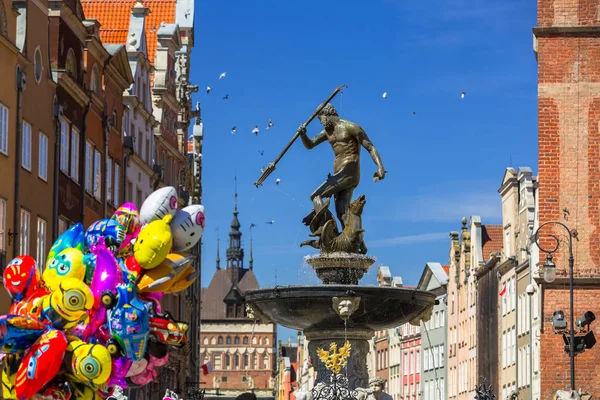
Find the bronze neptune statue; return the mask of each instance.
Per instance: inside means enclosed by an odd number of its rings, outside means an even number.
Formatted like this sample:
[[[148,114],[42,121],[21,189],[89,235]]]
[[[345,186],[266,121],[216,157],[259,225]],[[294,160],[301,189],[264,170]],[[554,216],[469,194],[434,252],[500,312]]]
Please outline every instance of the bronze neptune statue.
[[[277,159],[269,165],[256,184],[257,188],[275,168],[276,164],[299,136],[307,149],[311,149],[327,141],[332,147],[334,154],[334,162],[333,175],[329,174],[327,180],[310,195],[315,209],[303,219],[303,223],[311,228],[311,236],[318,239],[304,241],[301,246],[309,245],[319,249],[324,253],[340,252],[366,254],[367,250],[363,239],[362,212],[366,201],[364,195],[352,202],[353,193],[360,181],[360,155],[362,147],[366,149],[377,167],[374,177],[374,182],[384,179],[386,173],[380,155],[362,127],[355,123],[340,118],[334,106],[328,102],[342,89],[338,87],[307,121],[299,127],[295,135]],[[324,129],[312,139],[307,136],[306,129],[308,125],[317,116]],[[336,215],[340,223],[340,231],[329,208],[330,200],[333,195]]]

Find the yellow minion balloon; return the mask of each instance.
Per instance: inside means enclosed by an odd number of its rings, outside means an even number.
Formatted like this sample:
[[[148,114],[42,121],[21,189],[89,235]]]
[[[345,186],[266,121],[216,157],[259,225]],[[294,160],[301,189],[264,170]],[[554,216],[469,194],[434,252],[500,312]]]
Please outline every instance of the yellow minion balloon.
[[[43,315],[52,322],[54,326],[67,331],[74,328],[81,322],[87,322],[89,317],[86,311],[90,310],[94,303],[94,298],[90,288],[81,281],[74,278],[68,278],[59,283],[57,289],[43,299],[42,303],[43,311]]]
[[[76,382],[89,383],[96,385],[101,385],[107,382],[110,376],[112,369],[112,360],[109,352],[106,347],[99,344],[88,344],[74,337],[70,337],[70,341],[67,347],[65,359],[66,368],[68,369],[70,377]]]
[[[139,233],[136,241],[134,245],[134,257],[141,267],[145,269],[151,269],[156,267],[164,261],[171,249],[173,240],[171,230],[169,225],[173,217],[169,214],[160,220],[156,220],[144,226]]]
[[[69,248],[62,251],[53,258],[44,271],[42,275],[43,284],[51,291],[55,291],[63,280],[67,278],[74,278],[83,281],[86,273],[86,268],[83,262],[83,252],[73,248]]]

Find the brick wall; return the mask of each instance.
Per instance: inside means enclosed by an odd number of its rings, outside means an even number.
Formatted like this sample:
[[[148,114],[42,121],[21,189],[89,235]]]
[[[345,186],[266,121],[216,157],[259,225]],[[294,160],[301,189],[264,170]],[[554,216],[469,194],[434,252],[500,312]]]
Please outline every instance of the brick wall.
[[[578,240],[574,241],[575,277],[600,277],[600,269],[600,33],[583,27],[600,25],[599,0],[538,0],[538,26],[536,30],[538,65],[538,109],[539,213],[539,225],[549,221],[560,221],[578,231]],[[560,309],[569,315],[569,299],[568,282],[558,280],[554,286],[543,285],[542,306],[543,327],[540,338],[541,399],[552,399],[556,390],[567,390],[570,384],[569,357],[565,352],[562,338],[552,333],[552,313]],[[576,389],[582,388],[600,397],[600,374],[596,367],[600,362],[600,344],[576,357]],[[575,301],[575,320],[589,310],[600,316],[600,284],[583,286],[582,282],[576,282]],[[567,269],[567,259],[564,246],[554,260],[560,269]],[[596,336],[600,338],[600,321],[591,325],[595,330]],[[544,238],[541,242],[544,247],[552,247],[552,239]],[[546,229],[546,233],[563,233],[557,229]],[[540,262],[545,261],[545,253],[540,253]]]

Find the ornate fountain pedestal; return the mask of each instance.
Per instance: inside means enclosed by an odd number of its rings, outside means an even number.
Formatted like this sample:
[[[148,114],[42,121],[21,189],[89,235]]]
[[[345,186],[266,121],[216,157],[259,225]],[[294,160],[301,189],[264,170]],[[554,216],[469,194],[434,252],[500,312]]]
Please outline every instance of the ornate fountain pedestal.
[[[369,352],[369,340],[373,337],[374,331],[369,329],[351,329],[345,334],[343,330],[331,330],[305,331],[305,336],[309,343],[308,347],[311,362],[317,371],[317,377],[315,381],[315,385],[322,383],[326,384],[330,382],[332,373],[320,360],[317,353],[317,349],[328,349],[331,343],[336,343],[339,349],[348,341],[351,346],[351,350],[344,373],[348,379],[348,389],[353,390],[360,388],[368,388],[369,374],[367,366],[367,356]]]

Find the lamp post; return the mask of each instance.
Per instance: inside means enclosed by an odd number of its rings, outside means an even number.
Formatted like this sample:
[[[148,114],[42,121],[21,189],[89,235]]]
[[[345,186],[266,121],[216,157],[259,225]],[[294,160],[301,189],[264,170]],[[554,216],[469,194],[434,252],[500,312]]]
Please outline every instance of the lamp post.
[[[557,235],[550,233],[547,236],[555,240],[555,247],[547,249],[542,247],[539,242],[539,234],[542,228],[548,225],[557,225],[565,229],[568,235],[568,242],[569,256],[568,260],[569,268],[570,300],[570,318],[569,335],[570,373],[570,386],[571,394],[575,393],[575,335],[574,312],[574,279],[573,275],[574,259],[572,247],[573,238],[577,236],[577,231],[571,230],[563,223],[556,221],[549,221],[540,226],[533,236],[535,242],[539,249],[547,254],[547,258],[541,271],[544,280],[548,283],[552,283],[556,278],[556,266],[552,258],[552,254],[556,252],[560,247],[561,241]]]

